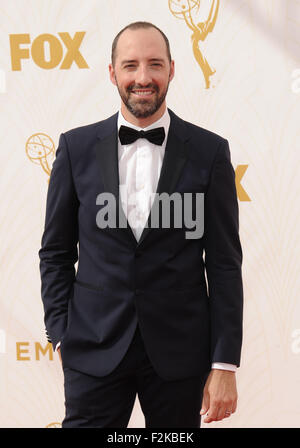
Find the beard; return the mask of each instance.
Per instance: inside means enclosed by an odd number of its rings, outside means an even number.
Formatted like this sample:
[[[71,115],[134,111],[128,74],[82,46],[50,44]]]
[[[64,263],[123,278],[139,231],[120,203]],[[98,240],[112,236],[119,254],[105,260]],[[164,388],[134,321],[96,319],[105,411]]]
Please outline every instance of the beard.
[[[115,78],[119,94],[128,111],[137,118],[146,118],[152,115],[160,108],[164,101],[168,92],[169,82],[165,90],[159,95],[159,89],[157,85],[152,83],[146,86],[142,87],[139,85],[133,85],[129,87],[124,91],[120,89],[116,78]],[[154,90],[154,99],[134,98],[131,91],[135,89],[150,89]]]

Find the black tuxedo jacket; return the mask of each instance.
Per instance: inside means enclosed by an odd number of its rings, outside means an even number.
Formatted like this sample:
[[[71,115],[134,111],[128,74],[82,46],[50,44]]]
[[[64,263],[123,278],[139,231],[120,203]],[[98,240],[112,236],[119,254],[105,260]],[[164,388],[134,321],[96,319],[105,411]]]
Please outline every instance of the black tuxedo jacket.
[[[167,143],[158,185],[157,193],[204,193],[204,235],[197,239],[186,239],[186,227],[176,228],[170,217],[170,228],[146,226],[138,243],[129,224],[124,228],[98,228],[96,216],[101,207],[95,202],[99,193],[110,192],[117,198],[116,217],[125,216],[119,200],[117,113],[105,120],[77,128],[61,134],[50,178],[47,197],[45,226],[39,251],[42,295],[48,339],[55,346],[60,340],[63,365],[96,376],[108,375],[116,366],[126,353],[138,323],[150,359],[157,373],[166,380],[179,379],[204,373],[210,370],[211,362],[225,362],[239,365],[242,339],[243,290],[241,269],[242,251],[239,237],[238,208],[234,170],[231,163],[228,141],[216,134],[181,119],[168,108],[171,119]],[[74,266],[78,260],[77,272]]]

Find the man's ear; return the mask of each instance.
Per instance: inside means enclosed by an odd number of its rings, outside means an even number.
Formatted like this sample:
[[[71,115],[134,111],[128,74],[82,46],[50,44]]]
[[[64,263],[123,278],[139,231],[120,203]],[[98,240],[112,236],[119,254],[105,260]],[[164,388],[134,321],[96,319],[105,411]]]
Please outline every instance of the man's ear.
[[[116,82],[115,76],[115,72],[113,67],[111,63],[109,65],[109,70],[110,78],[111,82],[115,85],[117,85]]]
[[[174,60],[172,60],[170,66],[169,81],[170,81],[174,78],[175,72],[175,65]]]

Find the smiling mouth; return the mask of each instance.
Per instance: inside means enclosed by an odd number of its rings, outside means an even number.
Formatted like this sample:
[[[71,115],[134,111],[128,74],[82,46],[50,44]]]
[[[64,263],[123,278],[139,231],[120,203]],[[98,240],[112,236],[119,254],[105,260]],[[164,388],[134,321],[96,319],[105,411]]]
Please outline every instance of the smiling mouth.
[[[148,97],[154,94],[154,91],[152,90],[133,90],[130,92],[137,96],[142,97]]]

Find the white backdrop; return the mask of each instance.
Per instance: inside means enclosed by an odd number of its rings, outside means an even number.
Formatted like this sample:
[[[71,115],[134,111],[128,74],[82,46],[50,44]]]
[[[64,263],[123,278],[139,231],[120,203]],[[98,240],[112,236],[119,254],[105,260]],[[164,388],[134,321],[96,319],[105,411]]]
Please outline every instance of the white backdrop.
[[[196,2],[175,0],[169,8],[168,0],[9,0],[0,0],[0,92],[1,114],[0,188],[1,198],[0,222],[1,242],[0,295],[0,427],[42,427],[59,425],[64,415],[63,376],[57,353],[51,354],[45,338],[41,297],[38,254],[44,223],[48,179],[60,133],[72,128],[101,120],[116,112],[119,106],[119,96],[108,75],[112,39],[122,27],[135,20],[147,20],[159,26],[168,36],[175,65],[175,76],[168,93],[168,106],[185,119],[220,134],[229,140],[233,165],[236,173],[240,212],[240,233],[244,256],[243,269],[245,299],[244,316],[244,339],[241,365],[237,373],[239,400],[238,411],[229,419],[202,427],[300,427],[300,313],[299,206],[300,183],[299,179],[300,55],[300,0],[221,0],[214,28],[200,44],[200,50],[216,73],[209,78],[210,86],[206,88],[203,72],[192,51],[191,31],[185,22],[172,14],[170,8],[178,11]],[[60,68],[68,60],[68,43],[75,35],[83,37],[75,59],[69,68]],[[192,12],[195,25],[206,20],[212,0],[202,0],[199,10],[195,7]],[[129,427],[144,427],[144,418],[137,398]]]

